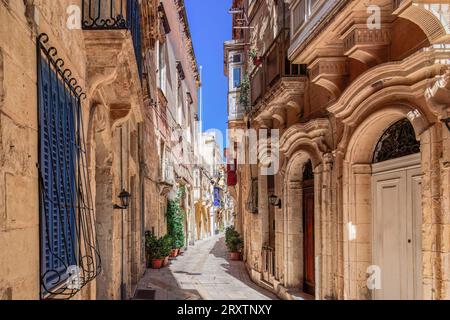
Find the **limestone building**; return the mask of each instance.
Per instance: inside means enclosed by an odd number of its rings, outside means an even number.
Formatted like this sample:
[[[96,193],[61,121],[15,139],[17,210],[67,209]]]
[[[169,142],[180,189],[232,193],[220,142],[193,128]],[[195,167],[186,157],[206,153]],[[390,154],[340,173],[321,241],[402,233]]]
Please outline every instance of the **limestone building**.
[[[244,128],[247,137],[240,142],[236,131],[229,133],[233,148],[252,149],[248,144],[251,129],[259,130],[258,162],[240,163],[229,172],[238,179],[232,186],[238,212],[237,226],[245,238],[244,260],[254,281],[286,299],[298,297],[321,299],[450,299],[449,165],[450,157],[450,69],[450,11],[448,1],[368,1],[303,0],[281,1],[233,1],[234,40],[225,44],[227,70],[232,67],[234,51],[239,51],[245,59],[244,76],[249,78],[250,91],[241,85],[239,104],[230,108],[230,128]],[[279,134],[279,143],[264,144],[264,130]],[[273,175],[262,175],[263,169],[268,166],[267,158],[280,167]]]
[[[198,127],[197,92],[200,85],[200,79],[185,9],[183,1],[155,1],[155,12],[153,17],[149,19],[151,27],[148,33],[151,45],[145,53],[145,63],[149,66],[146,75],[148,79],[147,114],[147,138],[144,144],[147,149],[145,160],[145,184],[147,189],[145,202],[149,218],[146,222],[146,229],[153,232],[159,236],[165,235],[167,230],[166,211],[168,199],[176,199],[177,191],[182,186],[186,191],[186,198],[179,201],[186,212],[185,228],[187,240],[194,232],[194,226],[191,222],[194,216],[193,181],[193,169],[198,157]]]
[[[0,205],[0,299],[127,299],[133,296],[135,288],[145,269],[144,235],[146,230],[155,230],[160,236],[165,233],[164,218],[167,195],[181,184],[188,190],[182,202],[188,214],[192,215],[193,207],[189,162],[179,156],[194,157],[195,121],[198,81],[195,59],[183,1],[132,0],[122,1],[85,0],[69,1],[11,1],[0,1],[0,180],[1,201]],[[173,139],[176,129],[186,129],[190,134],[182,136],[188,141]],[[174,157],[180,159],[180,163],[169,161]],[[186,217],[186,231],[191,228]]]

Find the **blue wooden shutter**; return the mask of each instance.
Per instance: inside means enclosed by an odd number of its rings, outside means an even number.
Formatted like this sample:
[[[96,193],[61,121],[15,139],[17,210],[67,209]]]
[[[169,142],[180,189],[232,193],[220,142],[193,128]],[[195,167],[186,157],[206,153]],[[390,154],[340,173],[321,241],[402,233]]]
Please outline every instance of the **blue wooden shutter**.
[[[50,67],[45,59],[41,58],[39,65],[39,163],[41,178],[41,247],[42,252],[41,273],[44,285],[48,290],[66,280],[66,269],[72,265],[77,265],[76,252],[77,248],[76,225],[76,152],[75,129],[75,118],[76,102],[64,83],[58,78],[56,72]]]

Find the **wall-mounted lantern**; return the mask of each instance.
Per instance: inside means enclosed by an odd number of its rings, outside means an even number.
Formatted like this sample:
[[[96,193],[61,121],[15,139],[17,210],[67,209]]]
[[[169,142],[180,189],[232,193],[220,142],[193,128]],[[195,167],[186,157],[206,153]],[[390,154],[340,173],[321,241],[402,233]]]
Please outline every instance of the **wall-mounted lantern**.
[[[271,195],[270,197],[269,195],[269,201],[270,205],[280,208],[282,207],[282,203],[280,198],[275,195]]]
[[[131,197],[131,194],[124,189],[123,189],[119,195],[118,196],[119,200],[120,198],[121,205],[114,205],[115,210],[116,209],[120,209],[124,210],[128,209],[129,205],[129,201]]]

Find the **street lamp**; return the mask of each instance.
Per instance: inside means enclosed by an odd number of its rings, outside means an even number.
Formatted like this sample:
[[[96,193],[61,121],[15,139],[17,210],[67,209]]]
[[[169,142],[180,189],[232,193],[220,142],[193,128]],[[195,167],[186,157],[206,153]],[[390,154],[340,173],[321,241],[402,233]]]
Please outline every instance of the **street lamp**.
[[[131,194],[124,189],[123,189],[119,195],[118,196],[121,202],[121,205],[114,205],[115,210],[116,209],[120,209],[124,210],[128,209],[129,205],[129,201],[131,197]]]
[[[273,195],[269,196],[269,203],[273,206],[280,208],[282,207],[282,203],[280,197],[279,199],[276,195]]]

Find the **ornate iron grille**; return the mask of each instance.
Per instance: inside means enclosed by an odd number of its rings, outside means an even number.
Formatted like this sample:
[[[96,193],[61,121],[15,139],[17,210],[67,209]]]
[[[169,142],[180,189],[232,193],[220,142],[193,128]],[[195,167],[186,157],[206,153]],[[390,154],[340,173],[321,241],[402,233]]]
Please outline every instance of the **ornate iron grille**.
[[[96,237],[93,205],[88,174],[81,102],[86,96],[69,69],[64,69],[64,62],[58,55],[56,48],[46,46],[49,40],[47,34],[40,34],[37,40],[39,132],[39,163],[40,199],[41,282],[41,299],[70,299],[101,272],[101,266]]]
[[[416,140],[414,129],[412,125],[408,119],[402,119],[394,124],[385,131],[376,146],[373,159],[373,163],[377,163],[402,157],[418,153],[420,152],[420,142]]]
[[[132,0],[82,0],[83,25],[83,29],[88,30],[99,30],[104,29],[108,30],[115,29],[128,29],[129,25],[127,19],[127,5]]]

